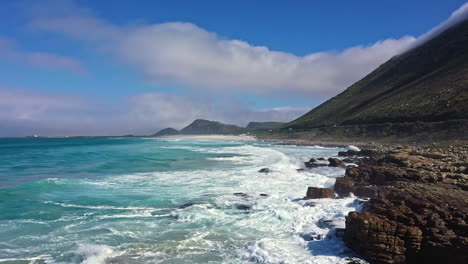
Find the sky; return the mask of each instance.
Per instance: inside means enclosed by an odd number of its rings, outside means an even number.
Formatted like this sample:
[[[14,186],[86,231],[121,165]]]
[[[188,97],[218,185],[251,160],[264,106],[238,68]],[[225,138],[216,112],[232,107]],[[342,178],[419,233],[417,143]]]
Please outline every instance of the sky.
[[[148,135],[166,127],[182,128],[195,119],[202,118],[245,126],[250,121],[291,121],[344,90],[390,58],[423,43],[447,27],[468,16],[468,4],[464,1],[451,0],[441,1],[370,1],[272,1],[214,1],[148,0],[126,1],[96,0],[2,0],[0,7],[0,136],[53,135]]]

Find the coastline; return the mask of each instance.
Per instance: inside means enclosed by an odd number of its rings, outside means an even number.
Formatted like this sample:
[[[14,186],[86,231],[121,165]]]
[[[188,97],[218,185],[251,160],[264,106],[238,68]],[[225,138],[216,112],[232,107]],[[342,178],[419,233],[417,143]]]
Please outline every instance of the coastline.
[[[176,139],[195,140],[213,140],[230,141],[234,140],[241,141],[257,141],[257,140],[254,136],[246,135],[225,135],[214,134],[210,135],[179,135],[161,136],[156,138],[172,139]]]
[[[369,200],[363,204],[363,210],[359,212],[351,212],[347,215],[343,238],[347,246],[371,263],[401,264],[408,263],[467,263],[468,259],[468,236],[466,232],[468,225],[468,144],[466,140],[435,141],[429,144],[421,142],[400,143],[353,141],[320,141],[301,139],[262,139],[260,140],[275,142],[280,145],[338,147],[359,146],[360,151],[353,150],[337,153],[342,161],[357,164],[353,166],[341,166],[346,168],[345,176],[338,178],[332,189],[308,187],[307,198],[330,198],[332,193],[336,193],[339,199],[351,196]],[[310,169],[322,165],[313,159],[305,164]]]
[[[372,263],[467,263],[468,254],[465,250],[468,246],[467,226],[468,214],[468,145],[462,142],[460,146],[445,145],[446,142],[440,146],[432,145],[393,146],[389,145],[354,151],[340,152],[339,155],[345,160],[351,160],[359,166],[348,166],[344,177],[338,178],[334,186],[334,191],[341,197],[347,197],[352,193],[358,197],[370,199],[363,206],[363,212],[350,212],[346,218],[344,241],[349,247]]]

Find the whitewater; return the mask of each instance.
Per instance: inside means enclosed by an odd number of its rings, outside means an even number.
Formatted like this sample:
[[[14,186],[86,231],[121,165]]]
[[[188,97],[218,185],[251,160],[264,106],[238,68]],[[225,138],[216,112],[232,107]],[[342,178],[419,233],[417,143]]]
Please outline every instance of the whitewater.
[[[254,141],[135,138],[26,138],[22,139],[0,139],[0,255],[0,263],[259,263],[347,263],[353,259],[359,261],[345,245],[339,233],[344,226],[347,212],[359,210],[363,202],[353,197],[338,199],[303,199],[308,187],[332,187],[336,178],[344,176],[344,168],[322,167],[304,170],[303,162],[311,158],[332,157],[344,149],[312,146],[290,146]],[[258,173],[261,168],[270,168],[270,173]]]

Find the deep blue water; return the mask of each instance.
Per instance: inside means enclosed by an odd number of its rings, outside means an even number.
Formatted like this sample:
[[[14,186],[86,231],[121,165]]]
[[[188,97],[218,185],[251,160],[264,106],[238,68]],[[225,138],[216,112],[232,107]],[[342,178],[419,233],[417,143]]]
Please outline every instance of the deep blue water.
[[[336,225],[343,225],[346,212],[357,209],[358,203],[351,198],[337,200],[323,199],[310,206],[302,199],[308,186],[329,187],[333,185],[335,178],[343,175],[345,170],[338,168],[324,168],[303,172],[296,172],[306,158],[334,156],[340,149],[334,148],[278,146],[260,142],[213,141],[142,138],[17,138],[0,140],[0,263],[346,263],[345,257],[349,256],[341,240],[333,236],[319,241],[308,241],[307,236],[321,234],[332,234],[333,230],[318,224],[320,219],[332,219]],[[256,171],[266,166],[273,171],[265,175]]]

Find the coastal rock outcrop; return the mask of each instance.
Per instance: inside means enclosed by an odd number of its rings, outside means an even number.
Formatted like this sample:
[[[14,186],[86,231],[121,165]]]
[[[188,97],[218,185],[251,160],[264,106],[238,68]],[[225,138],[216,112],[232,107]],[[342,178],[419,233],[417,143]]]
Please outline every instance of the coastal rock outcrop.
[[[318,159],[311,158],[309,161],[305,162],[304,161],[304,165],[305,167],[311,169],[309,168],[313,168],[325,166],[327,165],[323,163],[318,163],[317,161]]]
[[[452,148],[448,153],[442,153],[434,154],[434,150],[405,148],[395,149],[375,156],[369,159],[363,159],[359,166],[347,168],[345,177],[337,179],[333,190],[340,196],[346,196],[352,193],[358,196],[370,198],[363,206],[363,212],[353,212],[348,215],[346,221],[346,231],[344,239],[350,248],[361,254],[372,263],[468,263],[468,175],[464,173],[464,161],[468,147],[461,147],[457,149]]]
[[[307,191],[306,198],[310,199],[327,198],[335,198],[335,194],[333,189],[331,188],[325,188],[309,187]]]
[[[337,158],[330,158],[328,159],[329,163],[329,166],[332,167],[344,167],[346,166],[343,161]]]

